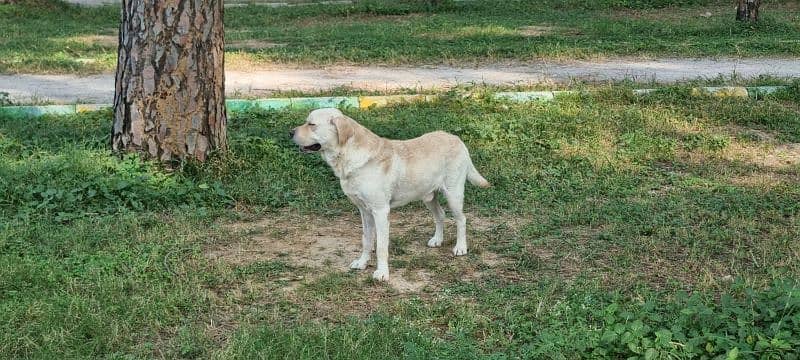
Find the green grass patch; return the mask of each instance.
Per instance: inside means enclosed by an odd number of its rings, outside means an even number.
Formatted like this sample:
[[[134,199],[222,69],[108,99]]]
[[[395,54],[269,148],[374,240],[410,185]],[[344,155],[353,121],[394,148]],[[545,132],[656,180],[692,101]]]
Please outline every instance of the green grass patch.
[[[305,111],[256,111],[232,115],[229,125],[230,152],[172,171],[132,156],[118,157],[107,150],[111,112],[0,121],[0,357],[335,358],[709,358],[796,358],[800,331],[800,254],[796,251],[800,234],[800,117],[798,87],[793,83],[788,89],[761,99],[691,97],[689,88],[677,86],[645,96],[630,96],[627,88],[614,86],[548,103],[519,104],[494,100],[477,90],[470,99],[459,93],[443,94],[441,101],[346,112],[380,135],[407,139],[436,129],[456,133],[468,144],[477,168],[494,184],[491,189],[468,188],[466,195],[470,224],[471,255],[458,259],[421,246],[433,225],[413,225],[419,206],[398,211],[393,232],[392,267],[408,281],[426,281],[423,290],[404,292],[367,280],[369,274],[345,272],[338,263],[309,266],[292,262],[296,255],[269,258],[262,247],[289,240],[326,220],[357,217],[331,172],[318,156],[300,154],[285,134],[304,119]],[[272,219],[255,232],[242,225],[263,218]],[[208,255],[220,249],[240,249],[219,259]]]
[[[778,283],[764,291],[758,292],[734,286],[734,293],[715,301],[700,294],[688,295],[681,293],[673,298],[664,299],[650,293],[640,300],[633,301],[617,294],[601,295],[569,288],[567,297],[553,303],[535,296],[542,290],[523,286],[496,290],[483,289],[477,296],[496,307],[486,306],[470,307],[444,300],[428,304],[413,300],[399,306],[401,315],[389,317],[384,312],[361,321],[350,320],[343,324],[290,327],[272,324],[248,327],[237,334],[222,357],[248,358],[253,357],[276,358],[320,358],[347,359],[380,356],[393,359],[418,358],[453,358],[466,359],[491,358],[603,358],[638,357],[651,359],[666,358],[698,358],[718,356],[736,358],[769,357],[790,357],[796,354],[793,349],[800,345],[796,336],[800,325],[797,308],[800,304],[800,294],[796,284]],[[444,335],[409,324],[430,316],[443,316],[448,325]],[[494,347],[486,348],[474,337],[479,334]]]
[[[792,57],[800,54],[800,18],[793,2],[769,2],[762,7],[762,17],[757,25],[743,24],[734,20],[734,12],[728,1],[594,1],[553,0],[544,2],[508,1],[500,3],[479,0],[451,2],[432,7],[421,1],[360,1],[347,5],[320,5],[274,8],[266,6],[234,7],[226,9],[225,20],[228,69],[243,69],[276,63],[297,64],[374,64],[465,63],[509,61],[592,59],[619,56],[751,57],[764,56]],[[114,70],[116,58],[116,34],[120,15],[117,7],[84,8],[56,3],[52,5],[0,5],[0,27],[5,30],[0,36],[0,73],[90,73]]]

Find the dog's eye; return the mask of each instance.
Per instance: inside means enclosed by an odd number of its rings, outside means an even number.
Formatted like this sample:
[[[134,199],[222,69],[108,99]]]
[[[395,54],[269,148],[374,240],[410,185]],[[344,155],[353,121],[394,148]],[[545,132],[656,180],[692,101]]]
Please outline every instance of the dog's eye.
[[[316,126],[316,124],[310,123],[308,123],[308,127],[309,126],[313,127]]]

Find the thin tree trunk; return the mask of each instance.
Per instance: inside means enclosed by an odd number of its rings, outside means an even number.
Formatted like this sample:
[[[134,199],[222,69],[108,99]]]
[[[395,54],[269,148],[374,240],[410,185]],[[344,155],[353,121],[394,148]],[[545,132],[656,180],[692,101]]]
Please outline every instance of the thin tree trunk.
[[[114,121],[112,133],[112,146],[115,151],[139,151],[147,157],[167,162],[186,158],[204,161],[211,150],[227,148],[226,131],[227,121],[224,100],[223,35],[223,0],[123,0],[114,104]]]
[[[736,20],[741,21],[750,21],[754,22],[758,21],[759,11],[760,4],[761,0],[738,0]]]

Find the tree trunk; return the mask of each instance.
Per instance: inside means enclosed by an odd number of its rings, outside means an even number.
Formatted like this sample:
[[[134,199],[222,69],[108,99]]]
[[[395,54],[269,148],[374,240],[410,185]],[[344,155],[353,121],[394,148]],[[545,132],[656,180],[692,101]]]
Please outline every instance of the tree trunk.
[[[738,0],[736,20],[741,21],[750,21],[755,22],[758,20],[759,10],[761,0]]]
[[[227,120],[224,99],[223,34],[223,0],[123,0],[119,40],[112,138],[112,148],[116,151],[139,151],[149,158],[166,162],[185,159],[205,160],[210,151],[227,149],[226,130]]]

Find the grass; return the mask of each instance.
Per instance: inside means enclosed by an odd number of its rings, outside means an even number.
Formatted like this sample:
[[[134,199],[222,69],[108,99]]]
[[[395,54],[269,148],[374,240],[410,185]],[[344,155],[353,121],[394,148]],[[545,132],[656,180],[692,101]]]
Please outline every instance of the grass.
[[[695,98],[682,86],[643,97],[626,96],[623,86],[601,88],[593,95],[567,97],[553,103],[518,104],[453,96],[434,103],[347,112],[379,134],[404,139],[440,128],[457,134],[468,144],[478,168],[494,183],[491,189],[467,188],[471,254],[460,260],[420,245],[433,228],[420,205],[400,210],[393,224],[392,265],[396,275],[426,282],[421,288],[407,293],[368,280],[370,274],[341,271],[342,264],[297,265],[289,255],[270,259],[258,246],[316,235],[313,229],[356,216],[329,169],[318,157],[300,155],[284,134],[304,117],[304,111],[259,111],[233,115],[229,123],[231,153],[172,172],[134,157],[117,158],[107,150],[110,112],[32,119],[0,119],[0,358],[110,357],[115,358],[586,358],[722,356],[796,358],[800,333],[800,252],[800,207],[800,91],[795,83],[790,89],[762,100]],[[208,254],[222,247],[240,248],[239,257],[215,259]],[[358,243],[357,226],[341,228],[344,241]],[[261,218],[271,219],[259,231],[242,227]]]
[[[303,112],[255,112],[235,115],[230,122],[231,153],[203,165],[189,164],[173,173],[133,157],[117,158],[107,151],[109,112],[28,120],[0,118],[0,357],[333,358],[401,357],[422,358],[589,357],[723,355],[795,357],[800,326],[798,239],[799,93],[795,84],[790,90],[763,100],[693,98],[687,88],[677,87],[645,97],[626,97],[621,87],[601,88],[599,94],[564,98],[555,103],[516,104],[454,97],[438,102],[348,113],[380,134],[406,139],[439,128],[458,134],[468,143],[478,168],[495,184],[490,190],[468,189],[473,254],[457,261],[440,252],[415,253],[414,247],[431,229],[393,227],[392,264],[396,272],[427,274],[432,280],[419,292],[403,293],[368,280],[368,274],[344,272],[335,264],[316,269],[267,258],[236,262],[211,260],[207,249],[245,243],[258,233],[233,230],[230,225],[265,217],[281,219],[285,212],[299,213],[311,220],[352,216],[353,208],[341,194],[336,180],[318,157],[300,155],[283,134],[303,117]],[[293,235],[281,221],[262,231],[277,241]],[[418,207],[400,211],[400,219],[416,214]]]
[[[499,6],[489,1],[444,2],[438,7],[425,6],[423,1],[384,2],[369,0],[353,4],[275,8],[260,6],[227,8],[225,17],[227,69],[245,69],[274,64],[312,65],[329,64],[463,64],[520,61],[591,59],[622,56],[643,57],[657,56],[680,57],[757,57],[762,56],[795,57],[800,54],[800,19],[796,2],[770,2],[764,5],[760,22],[755,25],[737,23],[728,1],[692,0],[673,2],[655,0],[643,1],[594,1],[553,0],[544,2],[508,1]],[[0,4],[0,73],[91,73],[114,71],[119,11],[116,7],[82,8],[56,3],[34,6]]]

